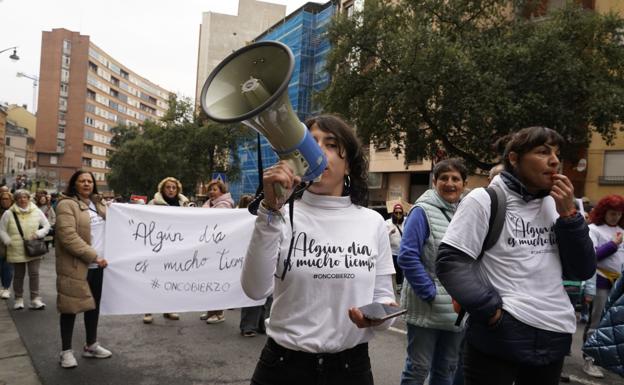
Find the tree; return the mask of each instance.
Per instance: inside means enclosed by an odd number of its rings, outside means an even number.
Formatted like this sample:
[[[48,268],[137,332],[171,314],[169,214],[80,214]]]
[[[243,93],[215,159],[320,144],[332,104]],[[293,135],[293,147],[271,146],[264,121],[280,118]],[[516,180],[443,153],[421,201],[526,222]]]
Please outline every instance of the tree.
[[[365,142],[371,140],[376,144],[400,143],[397,152],[404,152],[408,161],[421,157],[432,157],[441,150],[452,156],[464,157],[470,165],[487,169],[495,163],[497,154],[488,146],[496,139],[526,126],[541,125],[556,129],[571,144],[568,158],[577,148],[587,146],[593,129],[610,144],[616,133],[615,124],[621,122],[624,111],[624,21],[615,14],[600,15],[572,4],[537,21],[529,20],[519,15],[532,14],[527,8],[543,2],[532,0],[517,3],[514,9],[507,0],[405,0],[394,2],[367,0],[363,11],[350,18],[340,17],[331,25],[328,34],[332,46],[327,67],[332,76],[332,83],[319,97],[326,110],[339,112],[354,122]]]
[[[208,180],[214,172],[226,172],[230,180],[236,180],[239,173],[237,153],[235,149],[237,143],[249,135],[248,130],[239,125],[223,125],[207,120],[204,115],[196,115],[193,111],[193,105],[190,100],[173,97],[169,101],[169,109],[160,122],[146,121],[138,127],[119,126],[112,129],[114,136],[111,143],[116,148],[109,160],[111,171],[108,175],[109,185],[117,192],[126,196],[132,193],[147,195],[153,195],[159,181],[168,176],[174,176],[182,182],[184,191],[193,192],[198,182]]]

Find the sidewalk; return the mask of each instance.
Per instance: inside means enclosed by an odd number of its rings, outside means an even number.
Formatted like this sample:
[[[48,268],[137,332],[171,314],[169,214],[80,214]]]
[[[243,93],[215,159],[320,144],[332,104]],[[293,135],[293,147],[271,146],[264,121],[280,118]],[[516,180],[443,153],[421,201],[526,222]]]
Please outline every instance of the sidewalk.
[[[19,335],[9,311],[9,306],[13,301],[3,300],[0,304],[0,385],[42,385],[33,366],[31,359]]]

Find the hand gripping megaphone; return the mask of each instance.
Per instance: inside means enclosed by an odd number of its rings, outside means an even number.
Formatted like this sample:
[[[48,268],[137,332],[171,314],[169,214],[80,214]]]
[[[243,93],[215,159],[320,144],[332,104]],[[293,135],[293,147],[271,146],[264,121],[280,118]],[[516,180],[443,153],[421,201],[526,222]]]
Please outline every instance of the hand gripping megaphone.
[[[301,177],[304,182],[311,181],[319,177],[327,166],[327,158],[306,127],[298,118],[293,110],[288,97],[288,85],[294,69],[294,57],[290,49],[284,44],[274,41],[263,41],[243,47],[226,57],[212,72],[203,86],[201,94],[201,106],[210,119],[223,123],[232,123],[241,122],[264,136],[281,159],[288,161],[295,174]],[[276,187],[277,194],[283,196],[283,191]]]

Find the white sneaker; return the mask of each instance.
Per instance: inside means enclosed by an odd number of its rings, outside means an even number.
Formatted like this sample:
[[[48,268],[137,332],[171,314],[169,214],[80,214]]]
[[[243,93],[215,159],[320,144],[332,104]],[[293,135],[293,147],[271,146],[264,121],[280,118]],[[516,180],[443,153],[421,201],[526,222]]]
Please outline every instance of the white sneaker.
[[[30,309],[33,310],[41,310],[45,309],[46,304],[42,302],[41,297],[36,297],[36,298],[32,300],[29,306]]]
[[[3,299],[9,299],[10,297],[10,290],[5,288],[1,290],[0,291],[0,298]]]
[[[82,356],[86,358],[108,358],[112,356],[112,352],[104,348],[97,342],[96,342],[90,346],[85,345]]]
[[[598,366],[594,365],[594,359],[590,357],[586,357],[583,366],[582,370],[588,375],[595,378],[604,378],[604,374],[603,372]]]
[[[19,310],[24,309],[24,303],[23,298],[16,298],[15,301],[13,308],[15,310]]]
[[[77,367],[77,362],[75,358],[72,350],[70,349],[71,350],[66,350],[61,352],[60,355],[60,363],[61,367],[69,369],[69,368],[73,368]]]

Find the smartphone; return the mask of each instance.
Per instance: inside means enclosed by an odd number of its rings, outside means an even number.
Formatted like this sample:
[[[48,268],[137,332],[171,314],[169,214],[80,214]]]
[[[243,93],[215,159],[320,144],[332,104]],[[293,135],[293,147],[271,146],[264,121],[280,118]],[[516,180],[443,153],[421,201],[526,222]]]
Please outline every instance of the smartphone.
[[[363,314],[365,318],[375,321],[384,321],[389,319],[406,313],[408,309],[403,309],[397,306],[394,306],[375,302],[358,308]]]

